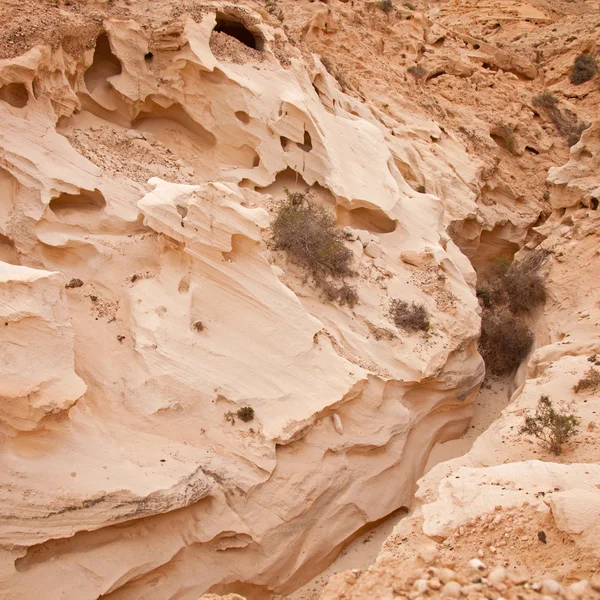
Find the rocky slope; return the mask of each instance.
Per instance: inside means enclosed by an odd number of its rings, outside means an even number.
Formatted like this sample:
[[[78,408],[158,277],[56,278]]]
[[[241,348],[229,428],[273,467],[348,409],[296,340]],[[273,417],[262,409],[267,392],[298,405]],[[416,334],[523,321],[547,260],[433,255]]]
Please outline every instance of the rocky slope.
[[[572,87],[563,80],[576,51],[594,50],[594,24],[579,6],[493,4],[490,15],[453,1],[385,12],[372,2],[90,3],[72,1],[51,5],[5,1],[0,50],[0,280],[3,466],[0,586],[6,598],[174,598],[195,600],[206,591],[264,598],[289,593],[324,568],[360,529],[413,502],[415,487],[433,444],[462,434],[485,371],[476,347],[480,324],[473,266],[481,272],[493,257],[541,244],[553,253],[547,265],[552,302],[536,326],[537,349],[517,401],[534,403],[540,387],[564,379],[565,365],[577,379],[595,347],[595,299],[571,291],[584,272],[571,263],[594,254],[595,127],[588,129],[565,167],[551,172],[551,195],[543,184],[549,167],[567,162],[568,145],[547,114],[533,106],[532,96],[551,84],[564,92],[559,104],[592,121],[596,84]],[[460,463],[435,468],[420,487],[421,512],[402,526],[440,541],[487,512],[498,491],[490,481],[505,460],[523,463],[514,480],[547,488],[557,477],[566,482],[556,498],[568,520],[576,494],[595,495],[594,450],[584,442],[574,465],[543,470],[508,427],[506,443],[490,430]],[[270,223],[285,190],[308,191],[313,202],[334,213],[353,253],[359,302],[352,308],[331,303],[271,242]],[[425,304],[432,329],[412,335],[395,327],[388,314],[392,298]],[[450,511],[455,494],[444,470],[461,468],[470,491],[487,485],[485,501]],[[580,38],[570,54],[558,51],[550,29],[557,20]],[[243,407],[253,408],[254,419],[246,423],[235,415]],[[537,500],[535,515],[547,519],[551,508]],[[586,428],[597,408],[590,397],[586,406]],[[520,508],[525,484],[510,506]],[[571,576],[588,575],[592,561]],[[406,71],[418,65],[419,79]]]

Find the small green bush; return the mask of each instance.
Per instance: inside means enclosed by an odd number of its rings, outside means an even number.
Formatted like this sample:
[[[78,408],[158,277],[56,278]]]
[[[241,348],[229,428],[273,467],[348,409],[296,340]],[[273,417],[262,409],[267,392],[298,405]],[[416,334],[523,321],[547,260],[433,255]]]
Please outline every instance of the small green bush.
[[[423,304],[418,304],[414,302],[410,305],[406,302],[399,299],[393,299],[390,304],[390,316],[396,327],[403,329],[409,332],[426,331],[430,328],[430,324],[428,312]]]
[[[570,78],[571,83],[575,85],[579,85],[592,79],[598,73],[598,66],[595,58],[589,54],[581,54],[575,59]]]
[[[577,383],[573,388],[573,390],[576,394],[582,391],[595,391],[600,385],[600,370],[591,367],[585,374]]]
[[[571,413],[565,408],[555,409],[549,397],[543,394],[539,399],[534,416],[526,416],[524,423],[519,432],[519,433],[533,436],[537,438],[541,446],[548,451],[559,456],[562,452],[562,446],[578,433],[578,427],[581,421],[575,414]]]
[[[340,304],[355,305],[358,299],[356,289],[344,282],[340,286],[333,283],[356,274],[352,269],[353,253],[344,245],[344,233],[335,227],[335,219],[333,215],[320,206],[315,206],[309,201],[306,193],[290,193],[286,189],[286,198],[281,201],[276,211],[276,216],[272,225],[272,236],[275,249],[285,251],[289,260],[303,267],[329,300],[337,300]]]

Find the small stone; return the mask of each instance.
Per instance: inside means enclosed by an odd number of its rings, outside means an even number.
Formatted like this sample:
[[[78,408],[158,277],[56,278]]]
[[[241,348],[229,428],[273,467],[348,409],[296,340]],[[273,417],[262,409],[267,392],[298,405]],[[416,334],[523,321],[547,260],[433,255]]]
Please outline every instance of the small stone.
[[[451,569],[447,568],[443,568],[438,570],[438,576],[441,582],[445,584],[446,583],[455,579],[456,577],[456,573]]]
[[[371,236],[369,232],[364,230],[358,230],[357,232],[357,236],[358,240],[362,243],[363,247],[367,246],[371,240]]]
[[[552,579],[544,579],[541,583],[541,590],[543,594],[548,595],[556,595],[561,593],[563,587],[559,583]]]
[[[444,585],[441,591],[441,597],[445,597],[450,598],[459,599],[461,595],[461,586],[458,582],[454,581],[450,581]]]
[[[343,425],[340,416],[336,413],[335,412],[332,416],[333,424],[335,429],[338,434],[343,435]]]
[[[579,598],[584,596],[590,592],[591,588],[590,584],[588,580],[584,580],[577,582],[570,585],[569,588],[575,595],[575,596]]]
[[[483,558],[485,555],[484,550],[479,548],[478,553],[479,558]]]
[[[527,582],[530,578],[530,574],[526,567],[522,566],[519,566],[508,572],[509,581],[516,585],[521,585]]]
[[[366,255],[376,259],[376,258],[380,258],[382,254],[382,250],[380,245],[372,241],[366,245],[365,250]]]
[[[596,575],[590,580],[590,584],[593,589],[597,591],[600,591],[600,575]]]
[[[495,554],[497,551],[497,549],[493,546],[489,546],[489,551],[493,554]]]
[[[472,559],[468,562],[468,566],[472,569],[480,571],[482,571],[486,569],[486,565],[481,560],[475,558],[473,559]]]
[[[344,236],[345,236],[347,240],[354,241],[358,239],[358,235],[357,231],[348,226],[343,229]]]
[[[427,592],[429,588],[427,580],[421,579],[419,579],[414,582],[413,586],[418,593],[423,594]]]
[[[499,586],[499,585],[503,584],[507,577],[507,571],[502,567],[495,567],[489,574],[487,578],[489,584],[495,587]]]
[[[421,558],[425,564],[429,565],[435,562],[438,556],[438,549],[436,543],[429,543],[419,548],[418,553],[419,558]]]
[[[435,590],[439,590],[442,586],[440,580],[435,577],[428,581],[429,588]]]

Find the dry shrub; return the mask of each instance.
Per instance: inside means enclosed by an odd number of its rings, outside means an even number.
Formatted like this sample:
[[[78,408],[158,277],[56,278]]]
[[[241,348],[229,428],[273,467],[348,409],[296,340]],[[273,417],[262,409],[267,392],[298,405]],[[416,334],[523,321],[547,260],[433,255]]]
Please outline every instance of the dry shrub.
[[[504,278],[504,287],[507,296],[509,309],[514,313],[526,312],[537,306],[544,303],[546,299],[546,288],[544,280],[536,273],[518,267],[508,271]]]
[[[573,388],[573,390],[576,394],[582,391],[595,391],[600,385],[600,370],[591,367],[585,374],[577,383]]]
[[[545,90],[542,94],[535,95],[532,100],[533,105],[539,108],[546,110],[550,110],[556,108],[558,104],[558,100],[549,90]]]
[[[427,71],[424,67],[417,65],[413,65],[407,69],[407,72],[412,75],[415,79],[422,79],[427,75]]]
[[[484,309],[482,316],[482,326],[479,344],[479,350],[485,362],[487,368],[495,375],[504,375],[516,368],[528,354],[533,344],[533,335],[522,319],[512,314],[508,309]]]
[[[547,297],[545,282],[536,272],[548,254],[546,251],[538,251],[531,254],[518,265],[511,264],[508,260],[503,258],[497,261],[488,271],[484,279],[477,287],[477,295],[483,307],[488,308],[506,306],[514,313],[527,312],[543,303]]]
[[[390,316],[396,327],[403,329],[409,332],[426,331],[430,328],[429,316],[427,311],[423,304],[418,304],[413,302],[410,306],[407,302],[397,299],[393,299],[390,304]]]
[[[516,265],[504,258],[499,259],[488,271],[482,282],[478,284],[477,295],[482,308],[482,329],[479,344],[479,350],[490,372],[496,375],[504,375],[516,368],[529,352],[533,342],[533,335],[520,315],[529,311],[544,302],[546,298],[546,288],[544,280],[538,275],[537,271],[550,252],[541,249],[531,253],[520,263]]]
[[[539,399],[534,416],[526,416],[525,421],[518,433],[535,436],[542,447],[556,455],[562,454],[562,446],[578,433],[578,427],[580,423],[580,419],[575,414],[568,412],[571,408],[562,407],[558,409],[555,409],[549,397],[542,395]]]
[[[345,246],[343,232],[335,227],[335,217],[322,207],[313,205],[308,199],[306,193],[289,193],[286,189],[286,198],[279,203],[272,229],[274,248],[285,251],[290,261],[303,267],[329,300],[337,300],[340,304],[355,305],[358,300],[356,289],[344,282],[337,286],[334,282],[355,275],[352,266],[353,255],[350,249]]]
[[[579,85],[592,79],[596,74],[598,70],[598,66],[595,58],[588,54],[581,54],[575,59],[570,78],[571,83],[575,85]]]
[[[386,13],[388,13],[392,11],[394,7],[393,4],[392,0],[381,0],[376,4],[379,9]]]
[[[573,112],[567,109],[561,111],[558,107],[558,100],[551,92],[546,90],[542,94],[534,96],[532,102],[535,107],[543,110],[554,125],[561,136],[565,137],[570,147],[578,142],[583,131],[589,127],[589,125],[580,120],[578,116]]]
[[[239,419],[244,422],[249,422],[253,420],[255,415],[255,412],[253,408],[249,406],[244,406],[237,410],[236,414]]]

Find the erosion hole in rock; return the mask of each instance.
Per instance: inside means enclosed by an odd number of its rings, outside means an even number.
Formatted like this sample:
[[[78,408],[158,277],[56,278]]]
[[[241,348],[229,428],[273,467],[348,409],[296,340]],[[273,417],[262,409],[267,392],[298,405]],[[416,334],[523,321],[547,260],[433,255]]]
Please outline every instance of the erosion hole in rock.
[[[216,25],[213,31],[221,32],[234,38],[250,48],[262,51],[264,47],[264,39],[260,35],[249,30],[242,21],[236,19],[232,16],[217,11],[216,18]]]
[[[83,213],[95,213],[100,211],[106,206],[106,202],[102,194],[97,189],[91,192],[83,190],[78,194],[71,194],[63,193],[50,201],[50,210],[57,216],[61,218],[66,218]]]
[[[196,155],[200,154],[216,145],[216,137],[191,117],[180,104],[176,103],[166,108],[149,98],[144,108],[133,122],[133,127],[138,130],[153,134],[160,142],[177,155],[187,157],[191,159]]]
[[[0,87],[0,100],[5,102],[16,108],[22,108],[26,106],[29,96],[27,89],[23,83],[11,83]]]
[[[102,33],[97,39],[95,49],[92,65],[86,71],[84,75],[84,82],[89,92],[92,93],[98,87],[105,83],[108,78],[120,74],[122,70],[121,64],[117,57],[112,53],[107,35]]]
[[[245,124],[249,124],[250,120],[250,118],[249,114],[244,111],[236,111],[235,114],[236,118],[241,122]]]
[[[525,149],[527,151],[535,155],[539,155],[540,152],[536,149],[530,146],[526,146]]]
[[[278,198],[283,198],[285,194],[284,189],[286,188],[291,192],[305,192],[310,187],[309,185],[300,174],[289,167],[277,173],[273,182],[269,185],[255,188],[258,192],[271,194]]]
[[[312,149],[312,142],[311,137],[308,131],[304,131],[304,140],[302,144],[298,143],[297,146],[305,152],[310,152]]]
[[[289,139],[284,136],[280,136],[280,143],[283,150],[286,151],[287,148],[290,141]]]
[[[342,206],[338,205],[336,208],[336,217],[337,223],[341,226],[349,226],[358,229],[367,230],[372,233],[379,234],[390,233],[396,230],[397,222],[386,215],[382,210],[376,209],[371,209],[363,207],[350,210]]]
[[[188,208],[185,206],[181,205],[177,205],[176,208],[178,213],[181,217],[184,220],[188,213]]]
[[[593,210],[597,210],[599,205],[599,199],[594,197],[590,199],[590,209]]]
[[[19,265],[20,263],[19,257],[13,241],[5,235],[0,234],[0,261],[8,263],[14,265]]]
[[[480,236],[479,241],[479,245],[474,256],[471,257],[471,263],[478,274],[485,273],[494,262],[499,259],[507,259],[512,262],[515,253],[520,249],[519,244],[502,237],[502,228],[498,227],[491,231],[483,231]]]
[[[150,61],[153,59],[153,53],[151,52],[147,52],[144,57],[145,61],[149,62]]]

